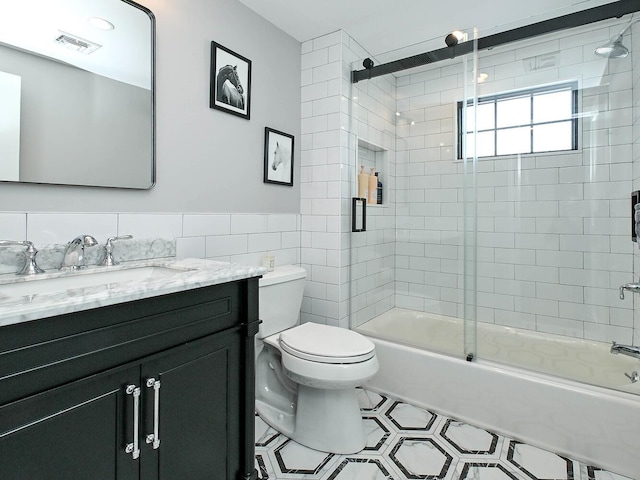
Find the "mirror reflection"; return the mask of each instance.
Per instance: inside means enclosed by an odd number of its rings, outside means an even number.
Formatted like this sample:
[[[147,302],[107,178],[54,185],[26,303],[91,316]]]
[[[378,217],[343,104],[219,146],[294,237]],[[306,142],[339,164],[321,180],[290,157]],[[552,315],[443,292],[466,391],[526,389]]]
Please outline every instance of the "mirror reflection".
[[[151,188],[154,182],[153,53],[154,18],[147,9],[127,0],[0,0],[0,144],[0,181],[134,188],[142,189]]]

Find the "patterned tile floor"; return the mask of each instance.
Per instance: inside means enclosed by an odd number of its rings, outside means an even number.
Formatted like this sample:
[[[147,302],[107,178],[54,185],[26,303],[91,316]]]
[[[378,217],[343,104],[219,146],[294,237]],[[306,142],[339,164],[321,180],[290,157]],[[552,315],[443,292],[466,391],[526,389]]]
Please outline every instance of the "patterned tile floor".
[[[359,390],[361,410],[368,436],[368,444],[362,452],[352,455],[337,455],[320,452],[301,446],[271,428],[256,415],[256,466],[259,480],[400,480],[411,479],[480,480],[632,480],[484,430],[374,392]]]

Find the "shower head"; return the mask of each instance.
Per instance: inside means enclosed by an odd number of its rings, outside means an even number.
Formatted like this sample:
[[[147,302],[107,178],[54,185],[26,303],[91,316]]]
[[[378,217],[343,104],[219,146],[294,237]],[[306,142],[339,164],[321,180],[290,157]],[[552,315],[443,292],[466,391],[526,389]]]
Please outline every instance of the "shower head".
[[[621,32],[610,39],[609,42],[604,45],[597,47],[594,51],[595,55],[605,58],[622,58],[627,57],[629,53],[629,49],[622,44],[623,37],[626,32],[632,25],[640,20],[640,19],[634,20],[633,15],[630,21]]]
[[[628,56],[629,52],[628,48],[622,44],[623,35],[619,34],[611,39],[607,44],[597,47],[594,52],[598,56],[606,58],[623,58]]]

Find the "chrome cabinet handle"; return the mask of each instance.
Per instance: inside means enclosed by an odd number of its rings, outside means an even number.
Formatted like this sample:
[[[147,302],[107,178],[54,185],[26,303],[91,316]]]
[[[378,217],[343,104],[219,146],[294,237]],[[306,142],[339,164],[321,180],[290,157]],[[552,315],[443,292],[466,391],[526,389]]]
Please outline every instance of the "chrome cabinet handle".
[[[125,390],[127,395],[133,395],[133,401],[134,416],[133,423],[133,442],[126,445],[125,450],[127,454],[131,453],[133,459],[138,459],[140,455],[139,443],[138,439],[139,435],[139,421],[140,399],[141,389],[133,385],[128,385]]]
[[[153,449],[158,449],[160,445],[159,430],[159,414],[160,392],[161,382],[153,378],[149,378],[146,382],[146,388],[154,388],[154,413],[153,417],[154,421],[153,426],[153,433],[148,434],[146,437],[146,444],[152,444]]]

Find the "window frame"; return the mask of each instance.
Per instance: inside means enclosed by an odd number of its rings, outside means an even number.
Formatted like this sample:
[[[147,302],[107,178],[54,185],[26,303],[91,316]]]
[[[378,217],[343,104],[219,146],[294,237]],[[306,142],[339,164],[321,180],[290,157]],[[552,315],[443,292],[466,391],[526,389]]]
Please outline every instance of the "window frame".
[[[578,144],[579,134],[578,110],[579,93],[577,80],[561,83],[506,92],[478,97],[477,105],[493,103],[494,124],[493,128],[480,130],[475,132],[494,132],[494,155],[477,156],[484,159],[520,155],[534,155],[576,151],[580,148]],[[538,95],[563,91],[571,91],[571,117],[566,119],[541,122],[533,122],[534,113],[533,104],[534,98]],[[533,151],[533,127],[535,126],[566,122],[571,121],[571,149],[541,151]],[[497,106],[500,100],[520,98],[529,96],[531,104],[529,123],[498,128]],[[498,148],[497,132],[511,129],[529,127],[531,131],[530,136],[529,151],[520,153],[497,154]],[[462,113],[463,101],[457,101],[457,160],[463,160],[463,138],[471,132],[464,132],[462,127],[463,117]],[[467,106],[474,106],[473,100],[467,100]]]

